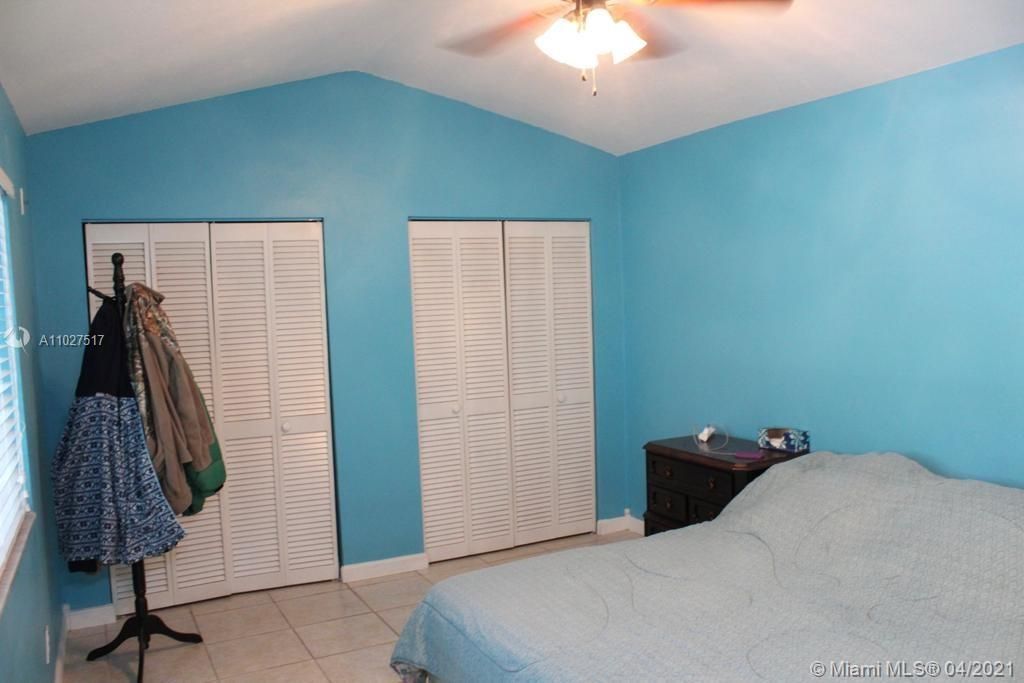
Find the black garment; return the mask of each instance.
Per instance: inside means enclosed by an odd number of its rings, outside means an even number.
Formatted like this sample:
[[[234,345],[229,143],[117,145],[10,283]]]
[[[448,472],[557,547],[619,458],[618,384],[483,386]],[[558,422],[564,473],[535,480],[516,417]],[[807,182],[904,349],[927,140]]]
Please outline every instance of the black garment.
[[[99,342],[86,347],[76,391],[76,397],[92,396],[101,393],[117,397],[135,397],[129,377],[127,348],[123,324],[115,304],[109,300],[104,301],[94,318],[89,331],[90,338]]]

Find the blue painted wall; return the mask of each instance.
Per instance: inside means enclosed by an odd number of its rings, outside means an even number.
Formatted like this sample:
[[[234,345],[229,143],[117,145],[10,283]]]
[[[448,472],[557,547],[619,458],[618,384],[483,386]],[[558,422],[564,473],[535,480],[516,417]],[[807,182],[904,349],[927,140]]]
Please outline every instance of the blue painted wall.
[[[597,418],[599,517],[621,516],[625,491],[621,457],[624,444],[622,290],[618,160],[612,156],[533,127],[436,96],[359,73],[345,73],[180,106],[30,137],[29,152],[34,197],[40,332],[79,332],[87,327],[81,223],[88,219],[196,219],[324,217],[335,439],[343,562],[354,563],[422,552],[422,542],[406,223],[409,217],[579,218],[592,220]],[[51,454],[65,420],[80,362],[78,351],[48,349],[42,366],[43,446]],[[106,577],[61,576],[64,598],[74,609],[110,601]]]
[[[943,474],[1024,485],[1020,440],[1024,419],[1024,45],[915,76],[729,125],[634,153],[622,159],[627,330],[628,500],[636,510],[644,507],[641,445],[649,439],[687,433],[693,426],[713,421],[737,435],[752,436],[761,425],[794,425],[810,429],[815,448],[854,452],[877,449],[903,451]]]
[[[44,630],[49,625],[52,659],[56,660],[61,624],[61,612],[51,566],[53,554],[53,532],[50,526],[49,503],[43,481],[47,474],[48,458],[40,455],[37,402],[38,353],[30,347],[20,358],[26,428],[25,443],[31,508],[38,513],[16,572],[14,583],[0,616],[0,679],[31,683],[53,680],[53,663],[46,665]],[[33,236],[29,220],[31,213],[21,216],[17,201],[11,201],[7,215],[17,323],[34,333],[37,328],[34,301]],[[4,91],[0,86],[0,164],[17,188],[26,187],[27,174],[25,149],[26,138]]]
[[[1024,485],[1024,463],[1006,443],[1022,426],[1024,373],[1021,269],[1024,166],[1024,48],[1018,47],[871,88],[732,124],[617,159],[564,138],[449,100],[366,75],[349,72],[29,137],[39,332],[79,331],[86,325],[81,227],[82,220],[266,219],[324,217],[343,561],[353,564],[422,550],[405,220],[415,217],[591,218],[593,225],[599,518],[644,509],[641,444],[710,421],[744,436],[769,423],[809,427],[816,447],[845,451],[903,450],[940,472]],[[81,356],[76,351],[49,349],[39,365],[43,452],[52,453],[66,414]],[[106,578],[61,574],[62,596],[75,608],[109,601]],[[382,500],[389,502],[388,520],[380,522]]]

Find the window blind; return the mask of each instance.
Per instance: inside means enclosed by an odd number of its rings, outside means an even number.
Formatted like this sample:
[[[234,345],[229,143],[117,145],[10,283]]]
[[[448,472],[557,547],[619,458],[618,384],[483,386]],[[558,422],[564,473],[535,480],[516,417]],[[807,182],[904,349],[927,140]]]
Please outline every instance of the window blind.
[[[0,341],[0,569],[6,564],[23,518],[28,510],[28,496],[26,488],[23,455],[23,436],[18,361],[19,345],[25,341],[15,321],[9,238],[7,216],[7,196],[0,190],[0,333],[3,337]]]

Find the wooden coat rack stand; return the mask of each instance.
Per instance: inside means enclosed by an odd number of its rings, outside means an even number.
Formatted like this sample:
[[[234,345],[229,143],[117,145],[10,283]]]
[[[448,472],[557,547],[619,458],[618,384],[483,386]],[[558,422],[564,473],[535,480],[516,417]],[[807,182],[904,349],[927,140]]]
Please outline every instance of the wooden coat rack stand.
[[[144,561],[140,560],[132,564],[132,578],[135,601],[135,614],[126,620],[117,636],[109,643],[93,650],[87,656],[87,660],[92,661],[111,653],[127,640],[137,637],[139,644],[139,651],[137,683],[143,682],[145,652],[149,645],[150,637],[155,634],[166,636],[180,642],[193,643],[202,643],[202,638],[199,634],[178,632],[168,627],[160,617],[149,612],[146,594],[146,582]],[[90,287],[90,292],[106,300],[115,302],[119,317],[123,324],[125,307],[127,303],[123,268],[124,258],[120,252],[112,254],[114,297],[109,297]]]

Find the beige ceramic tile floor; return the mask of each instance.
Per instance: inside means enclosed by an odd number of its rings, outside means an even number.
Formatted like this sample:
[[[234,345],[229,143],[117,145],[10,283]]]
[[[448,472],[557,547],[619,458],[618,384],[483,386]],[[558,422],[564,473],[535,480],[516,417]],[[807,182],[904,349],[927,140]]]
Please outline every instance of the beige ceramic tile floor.
[[[145,679],[147,683],[202,683],[220,681],[235,683],[334,683],[392,681],[399,680],[389,667],[390,654],[407,617],[433,584],[454,575],[531,556],[574,547],[627,540],[638,536],[629,532],[600,536],[588,534],[482,555],[433,564],[426,570],[354,583],[326,582],[244,594],[157,611],[172,629],[202,634],[204,643],[188,645],[155,635],[146,654]],[[69,632],[64,663],[64,683],[99,683],[135,681],[137,641],[126,642],[114,654],[95,662],[84,661],[87,652],[113,639],[121,623]]]

